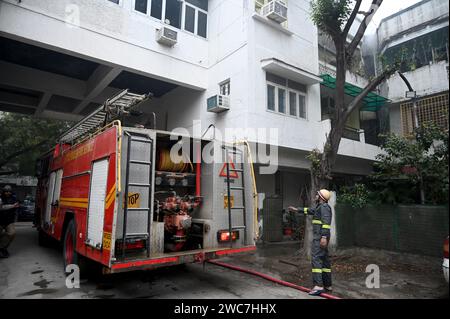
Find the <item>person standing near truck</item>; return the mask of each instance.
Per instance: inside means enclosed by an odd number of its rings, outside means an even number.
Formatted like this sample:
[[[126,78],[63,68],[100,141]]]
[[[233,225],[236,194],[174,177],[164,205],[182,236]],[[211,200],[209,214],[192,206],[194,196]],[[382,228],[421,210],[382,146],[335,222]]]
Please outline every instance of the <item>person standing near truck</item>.
[[[297,212],[313,216],[312,222],[313,226],[313,237],[311,249],[312,265],[312,274],[314,287],[309,294],[312,295],[319,295],[326,290],[331,292],[332,288],[331,265],[328,253],[328,247],[330,236],[332,216],[332,212],[331,208],[328,204],[331,194],[328,190],[322,189],[317,192],[315,200],[316,204],[315,208],[297,207],[290,206],[288,209],[292,212]]]
[[[19,206],[19,202],[17,201],[16,197],[12,192],[12,188],[10,185],[6,185],[3,189],[3,191],[0,197],[0,258],[9,258],[9,253],[7,249],[15,237],[15,228],[14,224],[16,217],[16,211]]]

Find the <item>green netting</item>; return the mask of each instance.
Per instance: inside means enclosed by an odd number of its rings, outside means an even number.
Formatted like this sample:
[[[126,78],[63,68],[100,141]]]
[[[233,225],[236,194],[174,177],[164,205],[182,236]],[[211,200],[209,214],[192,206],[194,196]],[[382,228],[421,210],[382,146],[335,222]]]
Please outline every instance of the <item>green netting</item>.
[[[375,112],[389,101],[388,99],[376,94],[371,91],[364,99],[364,104],[361,110]],[[344,88],[345,94],[354,97],[358,96],[362,91],[363,89],[348,83],[346,83]],[[322,85],[326,87],[330,88],[334,90],[336,87],[336,79],[328,74],[323,74],[319,76],[323,79]]]

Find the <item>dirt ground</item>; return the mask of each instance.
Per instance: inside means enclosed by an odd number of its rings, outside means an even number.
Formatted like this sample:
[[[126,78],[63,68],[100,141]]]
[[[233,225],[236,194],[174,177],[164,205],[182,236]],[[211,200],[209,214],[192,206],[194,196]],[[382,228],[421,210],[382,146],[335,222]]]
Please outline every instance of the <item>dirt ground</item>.
[[[430,257],[399,253],[363,248],[337,250],[332,257],[333,294],[342,298],[361,299],[434,299],[449,298],[449,289],[442,272],[442,259]],[[229,257],[228,261],[233,264],[260,271],[286,281],[307,287],[311,287],[311,270],[310,261],[298,255],[300,243],[296,242],[259,245],[257,252],[250,255]],[[375,264],[379,266],[380,272],[380,288],[367,288],[365,283],[368,275],[365,271],[368,264]]]

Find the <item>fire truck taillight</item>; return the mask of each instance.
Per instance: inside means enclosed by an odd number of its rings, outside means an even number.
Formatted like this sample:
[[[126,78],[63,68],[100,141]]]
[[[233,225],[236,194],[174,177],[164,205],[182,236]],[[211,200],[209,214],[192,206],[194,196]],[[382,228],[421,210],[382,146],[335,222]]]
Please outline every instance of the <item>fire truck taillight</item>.
[[[223,231],[218,231],[218,241],[221,242],[225,242],[230,241],[230,232],[225,230]],[[232,234],[231,237],[232,241],[237,241],[235,240],[239,239],[239,232],[237,231],[232,231],[231,234]]]

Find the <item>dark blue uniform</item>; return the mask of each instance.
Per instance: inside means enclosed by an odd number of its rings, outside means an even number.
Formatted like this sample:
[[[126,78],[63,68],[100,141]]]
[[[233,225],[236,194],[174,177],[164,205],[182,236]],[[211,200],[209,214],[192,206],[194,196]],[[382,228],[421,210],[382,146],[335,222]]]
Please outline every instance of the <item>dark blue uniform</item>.
[[[311,250],[313,283],[317,286],[322,286],[329,287],[332,285],[331,270],[331,265],[328,253],[328,248],[320,248],[320,241],[322,237],[326,237],[329,242],[332,217],[332,211],[330,206],[327,203],[317,204],[316,208],[297,208],[306,215],[312,215],[313,217],[312,221],[313,227],[313,240]]]
[[[6,227],[7,226],[15,222],[17,208],[13,208],[5,210],[0,210],[0,226]],[[13,194],[9,195],[11,196],[6,196],[2,193],[1,199],[2,205],[10,205],[14,204],[18,202],[16,196]]]

